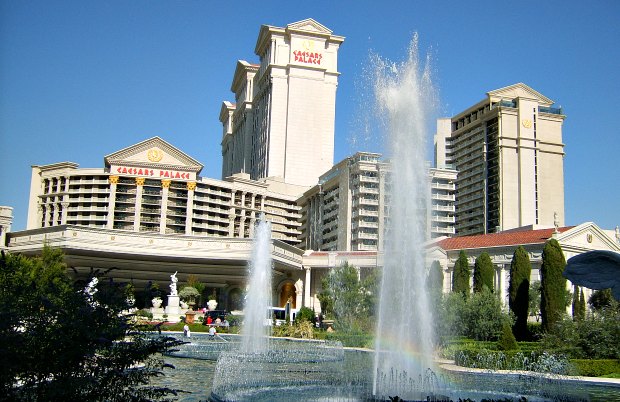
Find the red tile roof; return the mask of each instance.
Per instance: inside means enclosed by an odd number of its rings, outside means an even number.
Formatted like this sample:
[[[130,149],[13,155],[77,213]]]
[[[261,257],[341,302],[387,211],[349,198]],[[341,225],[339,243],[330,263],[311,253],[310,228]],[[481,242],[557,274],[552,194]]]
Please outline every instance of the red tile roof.
[[[444,239],[430,245],[430,247],[437,246],[445,250],[451,250],[472,249],[489,247],[514,246],[532,244],[541,244],[546,242],[554,233],[555,228],[530,230],[516,231],[508,231],[497,233],[481,235],[466,236],[456,237]],[[560,234],[575,227],[573,226],[557,228]]]

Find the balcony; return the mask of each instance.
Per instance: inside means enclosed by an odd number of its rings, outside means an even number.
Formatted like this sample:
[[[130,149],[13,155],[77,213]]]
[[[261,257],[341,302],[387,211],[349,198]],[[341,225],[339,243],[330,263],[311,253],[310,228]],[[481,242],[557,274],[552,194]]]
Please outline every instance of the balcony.
[[[379,201],[375,199],[363,198],[363,197],[359,199],[359,204],[362,205],[379,205]]]
[[[455,212],[455,208],[454,206],[436,205],[432,205],[432,210],[435,211]]]
[[[557,108],[540,106],[538,108],[539,113],[544,113],[551,114],[562,115],[562,108]]]

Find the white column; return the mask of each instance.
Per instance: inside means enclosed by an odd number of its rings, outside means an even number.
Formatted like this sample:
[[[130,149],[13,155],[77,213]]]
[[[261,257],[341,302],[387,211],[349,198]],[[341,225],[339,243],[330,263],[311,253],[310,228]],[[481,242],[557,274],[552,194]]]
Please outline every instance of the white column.
[[[305,271],[304,292],[304,301],[303,305],[307,307],[312,308],[311,305],[311,268],[309,267],[305,267]]]
[[[63,225],[67,224],[67,220],[68,210],[69,205],[70,205],[68,201],[64,201],[60,203],[62,209],[61,210],[61,224]]]
[[[230,237],[234,237],[234,233],[235,213],[235,195],[236,191],[232,189],[231,194],[231,199],[229,213],[229,232],[228,236]]]
[[[136,198],[135,202],[134,225],[134,231],[138,232],[140,225],[140,217],[142,197],[143,187],[145,180],[144,178],[136,178]]]
[[[170,184],[172,180],[166,179],[161,180],[162,190],[161,204],[160,215],[160,223],[159,230],[160,234],[165,234],[166,227],[167,211],[169,191]]]
[[[108,204],[108,210],[106,226],[107,229],[113,229],[114,216],[115,208],[115,204],[117,185],[119,178],[118,176],[109,176],[108,180],[110,185],[110,188]]]
[[[499,271],[500,275],[500,290],[499,295],[500,293],[502,305],[506,305],[507,304],[508,296],[508,291],[506,281],[506,273],[505,266],[506,265],[502,264]]]
[[[304,282],[300,279],[298,279],[295,283],[295,294],[296,292],[295,308],[298,309],[302,307],[302,301],[304,290]]]
[[[186,222],[185,235],[192,235],[193,209],[193,203],[196,185],[196,182],[188,182],[187,184],[188,196],[187,194],[186,218]]]

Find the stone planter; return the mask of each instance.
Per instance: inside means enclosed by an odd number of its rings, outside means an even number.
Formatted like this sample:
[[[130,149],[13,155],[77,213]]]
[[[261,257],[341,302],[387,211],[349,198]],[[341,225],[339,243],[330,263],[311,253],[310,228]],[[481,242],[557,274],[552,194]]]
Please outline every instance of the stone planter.
[[[162,299],[160,298],[153,298],[152,301],[153,307],[156,308],[160,308],[162,303]]]
[[[211,299],[212,300],[208,300],[207,304],[209,311],[212,311],[216,309],[218,304],[219,303],[215,300]]]
[[[324,320],[322,321],[326,328],[326,331],[329,332],[334,332],[333,326],[334,324],[334,320]]]
[[[185,320],[187,324],[191,324],[194,323],[195,319],[196,312],[189,310],[190,311],[186,311],[185,314],[186,320]]]

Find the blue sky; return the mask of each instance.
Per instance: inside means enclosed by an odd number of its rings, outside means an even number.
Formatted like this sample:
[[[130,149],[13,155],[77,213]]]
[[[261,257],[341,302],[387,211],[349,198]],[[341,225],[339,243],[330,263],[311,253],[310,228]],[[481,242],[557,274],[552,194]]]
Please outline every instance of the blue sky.
[[[421,53],[429,53],[440,100],[440,116],[450,116],[483,99],[486,92],[522,81],[555,101],[567,114],[563,132],[566,153],[564,166],[566,225],[593,221],[606,230],[620,224],[619,114],[617,98],[620,93],[620,1],[473,1],[322,1],[306,2],[280,1],[242,2],[210,1],[0,1],[0,204],[14,207],[14,230],[25,230],[31,165],[71,161],[83,168],[103,166],[103,156],[153,136],[160,136],[204,164],[202,176],[220,178],[221,164],[219,112],[222,100],[233,100],[230,86],[237,59],[257,62],[253,51],[261,24],[281,26],[311,17],[346,38],[339,54],[339,82],[336,111],[336,162],[358,150],[379,151],[374,144],[359,143],[360,97],[367,86],[362,77],[371,51],[394,61],[403,60],[414,32],[419,33]]]

